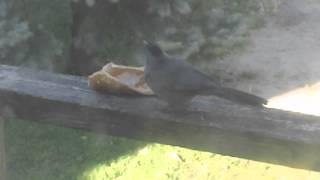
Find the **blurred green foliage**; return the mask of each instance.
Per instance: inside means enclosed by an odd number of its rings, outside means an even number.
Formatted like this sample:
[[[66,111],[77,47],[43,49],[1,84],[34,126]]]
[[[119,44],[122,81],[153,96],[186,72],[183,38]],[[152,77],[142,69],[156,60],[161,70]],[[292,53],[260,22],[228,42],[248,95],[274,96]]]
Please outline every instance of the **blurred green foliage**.
[[[0,26],[0,42],[8,43],[13,42],[10,46],[0,46],[0,51],[5,52],[0,59],[2,63],[32,67],[52,71],[63,71],[65,65],[68,58],[68,52],[71,41],[70,31],[71,23],[71,10],[69,1],[49,0],[32,0],[24,1],[13,0],[11,1],[2,1],[0,5],[3,10],[3,15],[0,19],[0,24],[4,24],[4,27]]]
[[[263,18],[259,14],[259,8],[258,1],[254,0],[226,0],[190,0],[186,1],[184,0],[162,1],[163,5],[161,6],[158,5],[159,1],[154,0],[155,4],[154,11],[165,21],[162,31],[166,32],[158,36],[162,41],[167,41],[163,43],[164,47],[170,46],[170,42],[178,42],[179,46],[172,48],[173,52],[192,61],[212,60],[221,58],[235,49],[244,46],[251,29],[257,28],[259,25],[263,24]]]
[[[259,11],[259,6],[256,0],[167,0],[163,1],[155,0],[144,0],[138,1],[124,0],[120,1],[102,0],[91,1],[85,0],[72,1],[50,0],[2,0],[0,4],[1,13],[0,20],[0,62],[17,65],[28,66],[53,71],[63,72],[67,70],[71,72],[73,67],[80,68],[73,73],[89,72],[100,67],[108,61],[114,61],[118,63],[136,65],[142,65],[144,60],[141,48],[143,39],[156,40],[165,49],[171,53],[187,59],[195,63],[199,61],[210,61],[221,58],[236,49],[241,49],[245,46],[251,29],[257,28],[263,24],[263,18]],[[70,49],[76,47],[80,49],[79,56],[72,56]],[[79,14],[82,23],[75,25],[75,14]],[[86,4],[81,9],[71,7],[80,3]],[[77,34],[72,35],[72,30],[76,25]]]

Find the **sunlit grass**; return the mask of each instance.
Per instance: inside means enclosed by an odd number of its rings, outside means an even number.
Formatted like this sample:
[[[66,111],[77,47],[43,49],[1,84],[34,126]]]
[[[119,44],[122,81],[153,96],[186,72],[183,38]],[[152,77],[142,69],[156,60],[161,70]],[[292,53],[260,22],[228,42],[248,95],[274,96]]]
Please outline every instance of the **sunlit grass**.
[[[225,180],[244,179],[263,179],[267,180],[274,179],[302,180],[300,179],[309,180],[320,179],[320,173],[306,170],[292,168],[276,165],[231,157],[218,155],[210,153],[197,151],[178,147],[156,144],[151,144],[141,149],[134,154],[122,157],[114,161],[110,164],[101,164],[86,171],[82,175],[81,180],[94,180],[115,179],[120,180],[143,179],[151,179],[162,180],[173,179],[192,180],[221,179]]]

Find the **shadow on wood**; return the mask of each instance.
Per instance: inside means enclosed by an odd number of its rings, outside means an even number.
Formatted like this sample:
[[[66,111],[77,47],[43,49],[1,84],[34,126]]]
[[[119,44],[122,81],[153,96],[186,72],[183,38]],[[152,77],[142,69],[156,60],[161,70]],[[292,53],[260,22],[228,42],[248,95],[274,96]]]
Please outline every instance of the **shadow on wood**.
[[[278,164],[294,167],[316,170],[320,170],[320,159],[318,155],[320,150],[320,118],[301,114],[272,109],[248,107],[237,105],[218,99],[213,101],[197,100],[191,104],[202,112],[169,113],[164,112],[165,104],[154,97],[136,96],[119,96],[107,94],[100,94],[89,89],[86,78],[35,71],[2,65],[0,69],[0,90],[1,106],[8,106],[17,117],[33,121],[67,127],[76,128],[105,133],[112,135],[186,147],[199,150]]]

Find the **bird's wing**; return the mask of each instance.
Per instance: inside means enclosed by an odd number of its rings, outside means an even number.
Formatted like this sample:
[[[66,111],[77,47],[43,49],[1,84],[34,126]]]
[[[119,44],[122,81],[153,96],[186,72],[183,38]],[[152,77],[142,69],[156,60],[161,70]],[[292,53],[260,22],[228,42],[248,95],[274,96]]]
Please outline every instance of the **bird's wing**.
[[[261,97],[234,89],[222,87],[219,82],[216,80],[197,70],[190,66],[189,69],[189,64],[185,64],[177,67],[183,67],[180,69],[178,68],[175,76],[172,76],[177,78],[173,80],[178,82],[174,85],[172,90],[176,90],[178,92],[191,95],[196,95],[194,94],[203,95],[212,95],[242,104],[257,106],[262,106],[263,104],[267,104],[267,100]]]
[[[172,67],[174,67],[172,75],[172,81],[173,81],[177,82],[171,87],[175,90],[180,91],[187,91],[196,93],[199,91],[203,91],[201,90],[206,89],[214,87],[220,87],[219,82],[215,79],[199,71],[193,67],[189,64],[181,60],[173,60],[171,66]]]

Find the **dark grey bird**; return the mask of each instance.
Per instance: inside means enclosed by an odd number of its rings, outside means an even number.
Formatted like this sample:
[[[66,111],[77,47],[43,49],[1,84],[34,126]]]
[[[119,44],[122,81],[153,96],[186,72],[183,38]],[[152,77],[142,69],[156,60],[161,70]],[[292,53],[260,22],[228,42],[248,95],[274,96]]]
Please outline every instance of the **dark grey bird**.
[[[261,107],[268,102],[263,98],[244,92],[235,89],[224,87],[219,83],[219,81],[195,69],[192,65],[181,59],[171,57],[164,52],[156,43],[144,41],[145,47],[146,62],[145,67],[145,79],[147,83],[159,98],[167,102],[171,107],[184,107],[195,95],[212,95],[232,101],[241,104]]]

